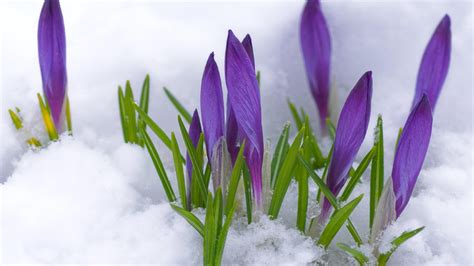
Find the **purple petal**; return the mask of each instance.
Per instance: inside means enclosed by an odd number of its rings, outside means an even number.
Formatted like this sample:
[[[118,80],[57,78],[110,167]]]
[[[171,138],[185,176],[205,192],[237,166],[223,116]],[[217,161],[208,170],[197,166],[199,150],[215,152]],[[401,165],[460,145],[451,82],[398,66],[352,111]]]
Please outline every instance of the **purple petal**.
[[[251,38],[249,34],[247,34],[244,39],[243,38],[242,44],[248,55],[252,63],[255,72],[255,62],[253,50],[253,47]]]
[[[414,108],[410,114],[404,127],[400,137],[398,146],[395,154],[392,175],[393,187],[396,201],[395,206],[397,219],[406,206],[410,198],[425,158],[430,140],[432,127],[432,110],[426,94]]]
[[[197,110],[195,110],[193,114],[191,124],[190,122],[189,131],[188,131],[192,144],[196,149],[199,142],[199,139],[202,132],[199,115]],[[187,188],[188,188],[187,195],[188,201],[190,198],[190,192],[192,177],[193,168],[191,160],[188,153],[186,155],[186,167],[188,184]]]
[[[43,5],[39,20],[38,33],[38,46],[39,60],[42,78],[43,90],[47,101],[51,109],[53,120],[58,131],[62,131],[64,129],[63,125],[64,119],[65,102],[67,86],[66,59],[66,45],[64,24],[61,10],[59,0],[46,0]]]
[[[201,104],[201,114],[207,151],[208,161],[211,162],[213,149],[218,139],[224,135],[224,113],[223,96],[220,76],[218,68],[214,58],[214,53],[211,53],[206,64],[202,79],[200,100]]]
[[[319,0],[308,0],[305,6],[301,17],[300,28],[300,41],[307,74],[312,94],[316,102],[319,113],[321,127],[325,130],[325,119],[329,116],[328,103],[329,99],[330,75],[331,43],[330,36],[326,21],[322,12]]]
[[[426,94],[431,105],[434,110],[438,98],[447,75],[450,61],[451,47],[451,42],[450,17],[446,14],[438,25],[425,49],[418,73],[416,88],[416,91],[413,103],[413,107],[420,101],[424,94]]]
[[[262,187],[262,171],[263,149],[263,136],[261,112],[260,95],[255,72],[251,60],[243,46],[235,36],[229,29],[226,51],[225,70],[229,101],[235,116],[236,123],[241,134],[247,143],[245,150],[246,161],[252,177],[252,181],[254,200],[259,207],[262,203],[261,193]]]
[[[350,93],[342,109],[337,126],[332,156],[328,170],[327,181],[328,186],[336,197],[346,182],[348,173],[358,151],[365,137],[370,119],[372,90],[372,72],[368,71],[361,77]],[[329,202],[326,199],[323,208],[323,213],[326,215],[330,208]]]

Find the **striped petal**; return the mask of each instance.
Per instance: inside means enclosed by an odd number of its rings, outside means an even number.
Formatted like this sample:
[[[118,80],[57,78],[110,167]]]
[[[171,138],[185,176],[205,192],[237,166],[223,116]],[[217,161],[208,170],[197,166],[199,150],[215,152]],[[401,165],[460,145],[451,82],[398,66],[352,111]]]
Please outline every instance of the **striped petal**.
[[[64,23],[59,0],[46,0],[43,5],[39,20],[38,31],[38,52],[44,93],[51,110],[52,116],[57,130],[61,132],[66,129],[63,125],[64,121],[65,106],[67,90],[66,55],[66,44]]]
[[[214,146],[218,139],[224,135],[224,111],[222,87],[219,71],[216,63],[214,59],[214,53],[211,53],[206,64],[202,79],[200,100],[201,108],[201,114],[207,151],[208,161],[211,163]]]
[[[263,149],[263,136],[261,112],[260,95],[255,72],[251,60],[244,47],[229,29],[226,51],[225,69],[226,83],[228,90],[228,95],[230,104],[235,115],[235,119],[240,133],[248,144],[245,149],[246,160],[252,177],[253,195],[257,206],[262,206],[262,171]]]

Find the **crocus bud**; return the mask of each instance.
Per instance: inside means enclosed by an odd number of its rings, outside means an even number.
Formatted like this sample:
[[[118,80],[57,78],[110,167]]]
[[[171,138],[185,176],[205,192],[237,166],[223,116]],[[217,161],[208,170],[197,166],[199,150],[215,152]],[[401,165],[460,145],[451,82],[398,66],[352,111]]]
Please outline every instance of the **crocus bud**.
[[[451,50],[451,43],[450,16],[445,15],[435,30],[424,52],[418,73],[415,96],[413,102],[413,109],[419,102],[425,93],[433,109],[434,110],[443,85],[447,75],[449,67]]]
[[[406,206],[410,198],[423,164],[428,148],[430,140],[432,127],[432,112],[430,103],[426,94],[413,109],[409,116],[401,134],[395,154],[392,172],[392,179],[395,198],[395,205],[396,217],[398,218]]]
[[[372,90],[372,72],[368,71],[361,77],[350,93],[343,107],[338,121],[332,156],[328,170],[327,185],[336,196],[344,185],[347,179],[350,168],[361,145],[365,137],[370,119]],[[325,221],[329,212],[331,206],[328,200],[325,199],[321,216],[320,221]]]
[[[208,161],[212,163],[212,155],[215,145],[220,138],[224,136],[224,109],[222,88],[220,76],[218,68],[214,58],[214,53],[211,53],[208,59],[202,79],[200,100],[201,106],[201,116],[206,144]]]
[[[322,12],[319,0],[308,0],[305,6],[301,17],[300,28],[300,39],[302,51],[308,79],[312,95],[316,103],[319,112],[321,128],[325,131],[326,126],[325,122],[327,117],[329,117],[329,112],[328,108],[329,102],[330,76],[331,44],[330,36],[326,21]]]
[[[228,99],[235,117],[236,124],[239,130],[239,133],[247,143],[245,147],[244,153],[250,172],[252,179],[253,197],[257,207],[263,207],[262,194],[262,165],[264,148],[260,98],[260,94],[255,72],[252,62],[242,43],[237,39],[233,32],[229,30],[226,50],[225,69],[226,83],[228,90]]]
[[[42,78],[43,87],[43,91],[50,108],[54,123],[58,132],[63,132],[65,129],[64,123],[65,119],[65,108],[67,92],[66,50],[66,44],[64,24],[59,0],[45,0],[40,16],[38,30],[38,46],[39,60]]]

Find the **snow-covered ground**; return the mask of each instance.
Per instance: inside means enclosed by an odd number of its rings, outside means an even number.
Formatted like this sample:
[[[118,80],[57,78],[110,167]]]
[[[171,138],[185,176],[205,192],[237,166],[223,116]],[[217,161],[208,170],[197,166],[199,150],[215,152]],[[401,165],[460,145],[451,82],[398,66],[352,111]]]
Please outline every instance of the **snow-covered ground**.
[[[231,29],[242,38],[247,32],[252,35],[258,69],[262,71],[263,116],[265,135],[274,141],[284,122],[291,119],[286,103],[287,96],[313,114],[315,126],[316,111],[308,89],[298,42],[299,17],[304,1],[250,1],[225,3],[214,1],[79,1],[63,0],[62,5],[66,26],[68,62],[69,96],[71,100],[74,135],[36,152],[27,149],[11,124],[6,109],[19,106],[30,130],[36,134],[43,134],[36,97],[41,88],[36,39],[37,23],[42,1],[10,1],[1,4],[0,93],[0,171],[1,263],[112,263],[201,264],[201,237],[180,217],[169,208],[150,159],[145,151],[135,146],[123,144],[117,104],[117,86],[130,79],[137,92],[146,73],[151,75],[151,115],[168,131],[177,130],[176,113],[163,94],[162,87],[167,86],[189,108],[198,107],[200,81],[204,65],[210,52],[215,51],[218,64],[222,70],[227,30]],[[399,249],[389,262],[393,265],[472,265],[472,256],[473,94],[472,3],[468,1],[372,1],[324,1],[323,6],[332,35],[333,47],[332,73],[338,85],[337,95],[333,97],[341,102],[360,75],[367,70],[373,70],[374,87],[371,129],[379,112],[384,118],[386,145],[386,177],[390,173],[397,130],[406,119],[414,92],[416,75],[423,50],[435,27],[446,12],[452,17],[452,54],[450,71],[436,109],[434,129],[429,152],[414,195],[400,219],[390,230],[393,234],[425,224],[425,230]],[[313,262],[325,253],[294,229],[293,212],[286,210],[281,221],[272,222],[265,219],[248,227],[237,221],[230,232],[224,254],[224,264],[301,264]],[[353,221],[363,234],[367,234],[367,201],[363,201],[354,214]],[[372,132],[367,137],[359,155],[366,154],[372,143]],[[296,194],[291,188],[285,206],[294,207]],[[365,181],[356,191],[367,194],[369,185]],[[337,240],[351,240],[342,229]],[[171,158],[164,156],[165,164],[171,165]]]

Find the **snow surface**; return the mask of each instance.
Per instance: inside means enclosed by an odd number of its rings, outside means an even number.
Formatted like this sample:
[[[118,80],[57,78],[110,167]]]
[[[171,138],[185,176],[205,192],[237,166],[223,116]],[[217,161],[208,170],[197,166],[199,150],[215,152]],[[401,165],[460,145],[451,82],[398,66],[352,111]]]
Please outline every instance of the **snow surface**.
[[[139,1],[63,1],[62,5],[67,30],[69,94],[71,100],[74,138],[67,137],[39,151],[28,150],[23,143],[24,137],[12,128],[6,108],[19,106],[30,131],[45,138],[39,116],[35,95],[42,88],[37,56],[36,33],[41,1],[10,1],[1,3],[0,128],[1,140],[0,157],[1,263],[118,263],[201,264],[200,236],[180,217],[170,209],[146,151],[131,145],[123,144],[117,105],[116,86],[130,79],[137,92],[146,73],[151,75],[151,114],[167,132],[177,130],[176,113],[164,96],[161,86],[169,87],[188,108],[198,107],[200,81],[204,65],[210,52],[214,50],[222,75],[227,31],[230,27],[242,38],[248,31],[253,37],[257,66],[262,72],[263,115],[265,135],[274,141],[285,121],[292,119],[285,103],[287,97],[316,116],[315,108],[308,89],[298,42],[299,15],[304,1],[248,1],[227,3],[212,1],[171,2]],[[333,40],[332,74],[338,85],[336,110],[360,75],[367,70],[373,70],[374,87],[371,129],[378,113],[383,114],[386,155],[386,177],[390,174],[394,143],[398,129],[406,119],[414,92],[416,74],[423,50],[434,28],[445,13],[451,15],[453,43],[450,71],[436,109],[433,135],[428,155],[413,197],[397,223],[386,233],[387,240],[403,231],[425,225],[424,231],[398,250],[390,261],[390,265],[472,265],[472,170],[473,165],[472,96],[472,3],[468,1],[434,1],[324,1],[323,5]],[[247,228],[242,221],[235,222],[229,234],[223,260],[224,264],[301,264],[313,262],[328,255],[294,229],[293,207],[296,203],[296,189],[290,189],[281,220],[273,221],[264,218]],[[357,209],[352,219],[361,234],[367,236],[368,196]],[[359,155],[363,156],[370,148],[373,136],[369,133]],[[346,231],[342,229],[335,242],[352,240]],[[369,194],[366,180],[355,192]],[[164,164],[171,166],[171,157],[163,156]]]

